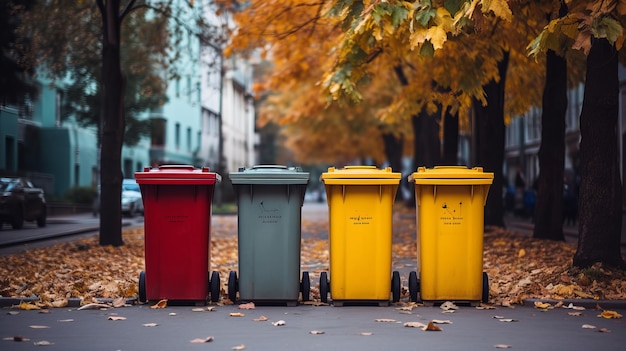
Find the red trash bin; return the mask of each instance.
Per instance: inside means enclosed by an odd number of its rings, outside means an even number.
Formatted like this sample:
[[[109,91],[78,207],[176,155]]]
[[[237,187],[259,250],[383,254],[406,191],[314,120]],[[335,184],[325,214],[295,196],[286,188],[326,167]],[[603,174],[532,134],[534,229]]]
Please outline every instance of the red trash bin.
[[[143,172],[135,172],[135,178],[140,187],[144,204],[145,254],[145,270],[139,274],[139,301],[144,302],[154,300],[193,301],[205,304],[210,289],[212,302],[218,301],[220,292],[219,272],[213,272],[209,279],[210,265],[210,241],[211,207],[215,184],[221,181],[221,176],[205,168],[199,169],[186,165],[165,165],[157,168],[145,168]]]

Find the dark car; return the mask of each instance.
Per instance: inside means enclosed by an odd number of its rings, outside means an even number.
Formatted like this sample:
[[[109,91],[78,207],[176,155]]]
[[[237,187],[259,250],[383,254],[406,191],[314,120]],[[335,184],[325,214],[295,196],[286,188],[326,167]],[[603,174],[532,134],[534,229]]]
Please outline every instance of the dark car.
[[[22,229],[24,221],[35,221],[40,228],[46,226],[47,210],[44,192],[41,188],[35,187],[29,179],[21,177],[15,178],[0,178],[0,229],[5,222],[10,223],[14,229]]]

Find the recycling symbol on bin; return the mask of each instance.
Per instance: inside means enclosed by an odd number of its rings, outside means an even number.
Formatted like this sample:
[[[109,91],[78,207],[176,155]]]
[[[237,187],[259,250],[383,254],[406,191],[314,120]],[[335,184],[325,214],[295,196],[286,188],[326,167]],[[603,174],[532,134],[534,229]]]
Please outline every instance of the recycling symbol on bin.
[[[458,205],[458,209],[452,208],[445,202],[442,204],[442,208],[446,214],[450,215],[452,217],[460,218],[462,215],[462,200]]]

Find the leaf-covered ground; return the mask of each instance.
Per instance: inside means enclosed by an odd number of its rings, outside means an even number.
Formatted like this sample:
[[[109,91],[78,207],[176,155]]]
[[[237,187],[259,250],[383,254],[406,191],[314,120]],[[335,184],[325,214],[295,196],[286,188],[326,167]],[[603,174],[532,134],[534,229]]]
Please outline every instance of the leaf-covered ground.
[[[43,307],[64,307],[68,298],[82,298],[84,303],[94,302],[99,298],[136,297],[138,292],[138,274],[144,267],[144,228],[125,230],[123,234],[125,245],[121,247],[100,247],[96,237],[34,249],[19,253],[0,257],[0,297],[39,297],[38,306]],[[484,269],[489,274],[490,288],[490,303],[505,306],[519,303],[528,298],[563,299],[626,299],[626,272],[606,269],[599,265],[583,270],[571,266],[576,246],[570,243],[534,240],[526,235],[499,228],[488,228],[484,236]],[[237,239],[237,216],[213,216],[211,231],[211,270],[219,270],[222,281],[222,299],[226,299],[225,288],[229,271],[237,269],[238,254]],[[328,221],[320,218],[302,221],[302,241],[301,260],[302,270],[310,271],[312,282],[311,298],[319,300],[319,291],[316,286],[320,271],[328,271]],[[416,230],[414,210],[399,207],[394,212],[394,225],[392,254],[394,269],[403,272],[415,270],[416,252]],[[408,273],[401,277],[405,287]],[[404,299],[409,298],[404,288]]]

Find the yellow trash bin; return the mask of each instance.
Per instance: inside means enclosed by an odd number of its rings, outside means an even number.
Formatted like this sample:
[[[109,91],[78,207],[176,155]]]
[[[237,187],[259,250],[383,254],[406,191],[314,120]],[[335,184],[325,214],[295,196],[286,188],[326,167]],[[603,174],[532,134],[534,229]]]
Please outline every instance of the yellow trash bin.
[[[464,166],[443,166],[430,169],[421,167],[409,177],[409,182],[415,182],[417,226],[417,260],[418,272],[411,272],[409,276],[409,289],[411,300],[416,301],[418,291],[421,300],[434,302],[451,301],[474,303],[480,301],[487,302],[489,295],[488,276],[483,271],[483,250],[484,208],[489,188],[493,181],[493,173],[484,172],[480,166],[470,169]]]
[[[377,302],[381,305],[388,305],[391,291],[394,302],[399,300],[400,290],[400,277],[398,272],[391,272],[392,225],[393,203],[402,174],[392,172],[392,168],[378,169],[373,166],[347,166],[343,169],[328,168],[328,172],[322,174],[321,178],[325,186],[329,211],[330,278],[332,278],[332,285],[325,271],[320,274],[320,292],[322,301],[326,303],[329,291],[335,306],[341,306],[345,301],[354,302]]]

